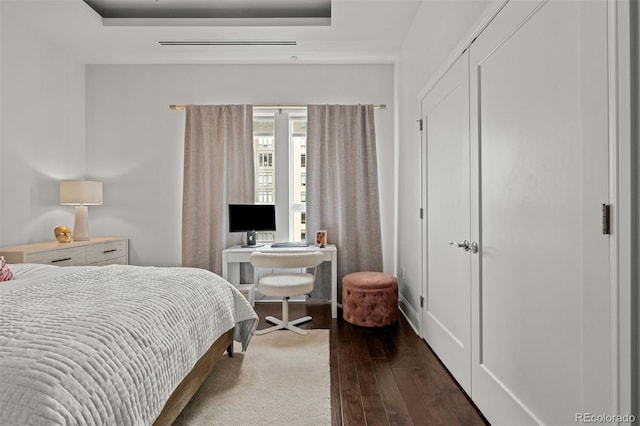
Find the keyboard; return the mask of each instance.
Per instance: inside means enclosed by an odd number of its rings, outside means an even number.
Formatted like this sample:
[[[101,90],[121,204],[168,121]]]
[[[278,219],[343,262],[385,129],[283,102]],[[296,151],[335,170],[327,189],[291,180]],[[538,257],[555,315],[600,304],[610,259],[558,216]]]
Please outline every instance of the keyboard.
[[[270,244],[271,248],[289,248],[304,247],[308,247],[310,243],[304,242],[277,242]]]

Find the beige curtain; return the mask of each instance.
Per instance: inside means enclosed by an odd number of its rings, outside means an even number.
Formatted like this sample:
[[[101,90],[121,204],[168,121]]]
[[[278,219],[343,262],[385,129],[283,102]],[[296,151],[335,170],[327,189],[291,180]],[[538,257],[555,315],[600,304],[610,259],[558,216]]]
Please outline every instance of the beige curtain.
[[[372,105],[309,105],[307,131],[307,233],[309,241],[313,241],[316,230],[327,230],[328,242],[336,245],[338,256],[338,294],[341,295],[341,281],[343,276],[351,272],[362,271],[381,271],[383,266],[380,222],[374,113]],[[313,299],[328,300],[330,296],[329,272],[322,269],[320,278],[312,295]]]
[[[182,266],[205,268],[221,275],[222,269],[221,251],[231,245],[239,244],[241,236],[228,233],[228,203],[254,203],[253,121],[251,105],[187,105],[186,112],[183,199],[182,235]]]

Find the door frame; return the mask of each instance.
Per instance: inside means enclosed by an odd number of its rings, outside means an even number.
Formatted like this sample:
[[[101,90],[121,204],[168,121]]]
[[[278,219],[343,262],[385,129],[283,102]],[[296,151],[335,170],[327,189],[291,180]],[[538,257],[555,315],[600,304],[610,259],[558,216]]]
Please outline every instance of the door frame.
[[[638,99],[633,99],[631,93],[631,15],[630,0],[608,0],[608,30],[609,118],[610,204],[612,205],[610,258],[612,266],[610,270],[611,312],[611,340],[610,344],[611,362],[610,368],[612,380],[611,408],[621,414],[635,412],[636,420],[639,414],[640,396],[638,386],[638,341],[639,325],[633,323],[633,313],[638,311],[637,288],[633,289],[633,274],[638,279],[638,266],[634,259],[638,252],[634,247],[632,232],[638,229],[639,218],[633,214],[634,204],[636,209],[638,205],[637,181],[634,194],[633,172],[638,173],[638,158],[633,156],[632,143],[632,128],[634,124],[631,114],[633,104],[638,112]]]

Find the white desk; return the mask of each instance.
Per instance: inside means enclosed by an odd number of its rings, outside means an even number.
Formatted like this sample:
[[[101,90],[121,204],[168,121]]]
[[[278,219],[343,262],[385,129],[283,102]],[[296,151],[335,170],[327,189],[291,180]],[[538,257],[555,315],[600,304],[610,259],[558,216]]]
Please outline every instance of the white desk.
[[[256,248],[236,246],[228,248],[222,251],[222,276],[228,281],[236,286],[240,284],[240,263],[249,263],[249,257],[254,251],[271,252],[271,253],[278,252],[307,251],[321,251],[324,255],[324,262],[331,262],[331,306],[332,318],[337,318],[337,250],[335,245],[328,245],[323,248],[313,246],[292,248],[271,248],[268,244]]]

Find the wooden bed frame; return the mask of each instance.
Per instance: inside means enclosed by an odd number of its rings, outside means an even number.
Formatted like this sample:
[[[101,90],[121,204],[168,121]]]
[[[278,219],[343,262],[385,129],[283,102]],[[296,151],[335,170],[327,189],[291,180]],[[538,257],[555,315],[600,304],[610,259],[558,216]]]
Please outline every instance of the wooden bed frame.
[[[233,355],[233,339],[234,329],[230,329],[215,341],[207,351],[197,362],[194,367],[190,372],[177,387],[167,401],[162,411],[153,424],[157,426],[171,425],[179,415],[207,377],[226,349],[230,357]]]

